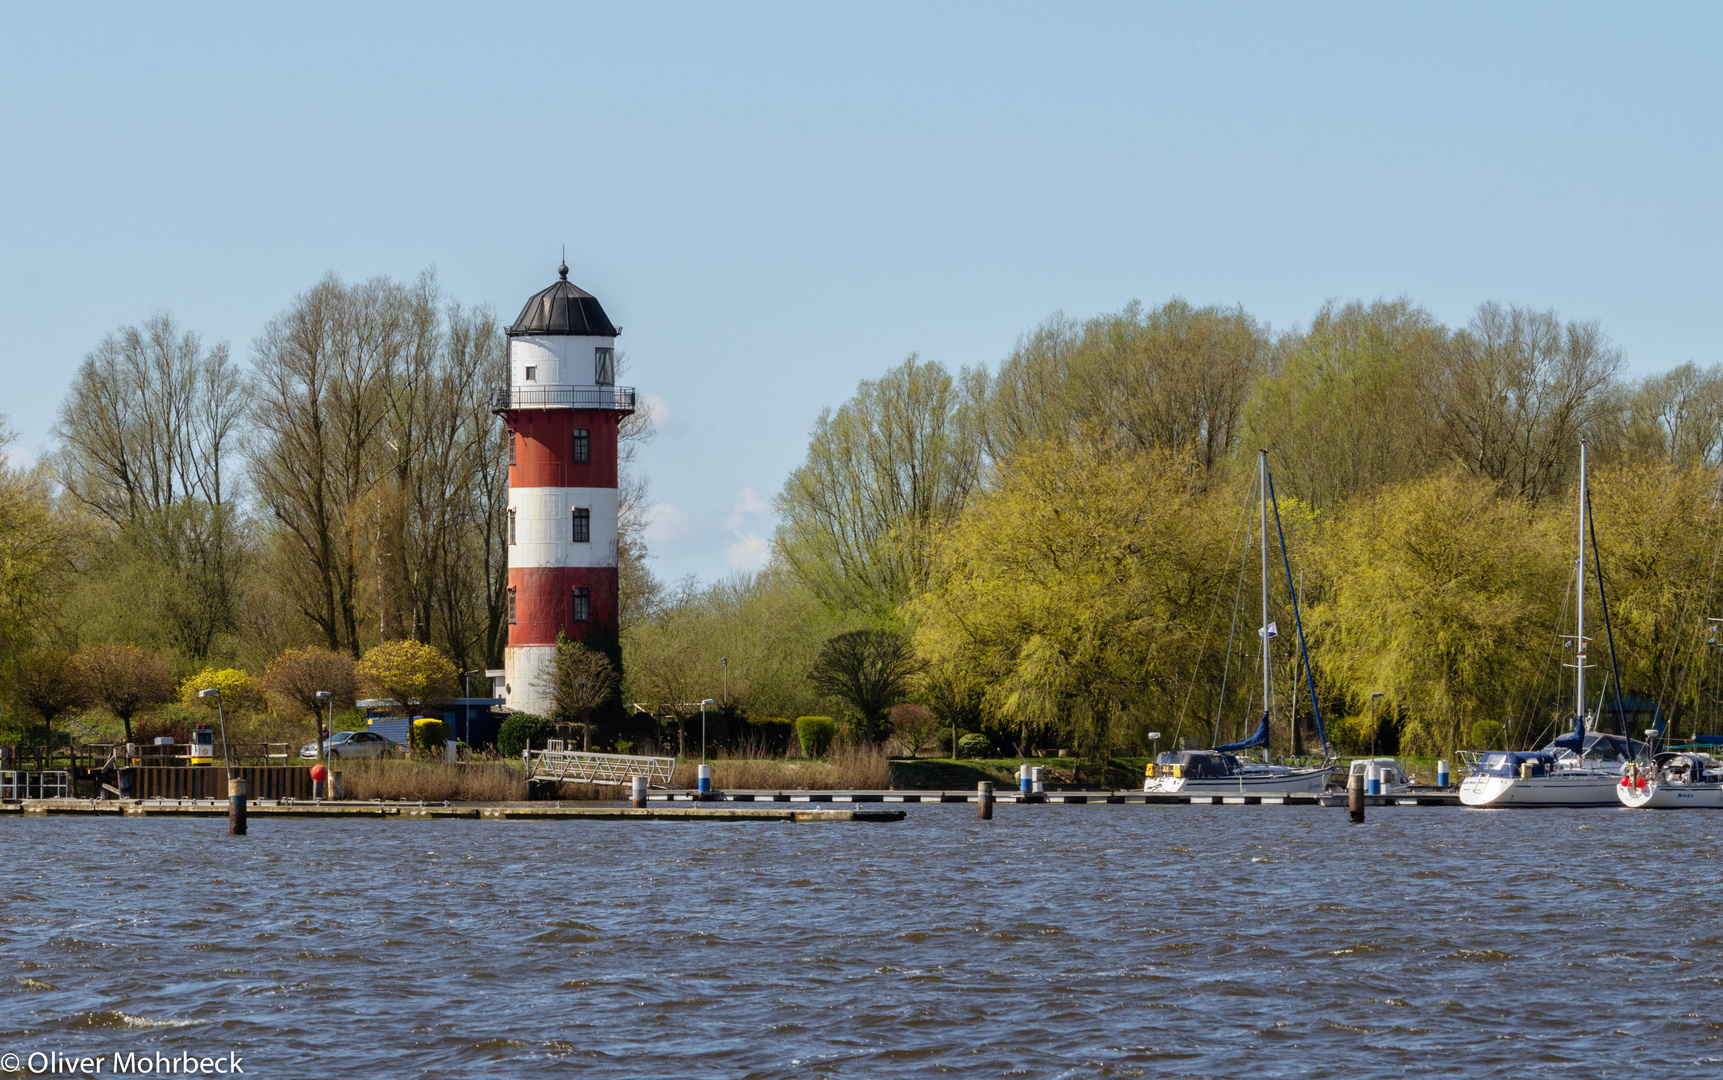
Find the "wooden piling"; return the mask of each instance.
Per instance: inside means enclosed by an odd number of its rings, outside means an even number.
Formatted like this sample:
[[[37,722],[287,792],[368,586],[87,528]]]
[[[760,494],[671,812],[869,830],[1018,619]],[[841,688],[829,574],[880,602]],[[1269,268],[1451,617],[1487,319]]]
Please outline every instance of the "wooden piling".
[[[229,815],[230,835],[243,836],[247,833],[246,801],[247,797],[247,780],[235,778],[229,780]]]
[[[1348,808],[1350,821],[1355,824],[1365,822],[1365,799],[1364,776],[1360,773],[1353,773],[1349,776],[1348,785]]]
[[[993,813],[993,804],[994,800],[993,785],[991,781],[979,781],[977,787],[977,797],[978,815],[981,820],[991,820]]]

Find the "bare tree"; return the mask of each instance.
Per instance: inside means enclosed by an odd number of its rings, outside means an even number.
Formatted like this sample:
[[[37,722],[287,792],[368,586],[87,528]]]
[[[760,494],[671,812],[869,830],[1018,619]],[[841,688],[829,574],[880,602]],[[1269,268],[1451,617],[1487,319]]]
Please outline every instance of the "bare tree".
[[[1621,353],[1604,338],[1596,323],[1562,322],[1555,312],[1503,306],[1491,302],[1482,304],[1466,329],[1455,336],[1453,354],[1437,385],[1436,400],[1448,453],[1473,473],[1492,480],[1505,492],[1533,502],[1565,483],[1566,467],[1576,456],[1578,437],[1596,424],[1609,422],[1610,386],[1623,365]]]
[[[604,653],[580,643],[563,640],[558,643],[546,686],[553,703],[553,715],[566,721],[582,724],[584,749],[590,749],[590,726],[593,713],[615,697],[620,689],[621,676],[611,658]]]
[[[81,647],[72,657],[72,666],[88,700],[103,707],[123,723],[126,742],[133,740],[132,722],[135,715],[146,707],[173,701],[177,685],[172,670],[165,657],[151,650],[124,643],[110,642]]]
[[[54,430],[61,446],[52,459],[60,481],[73,498],[116,528],[112,557],[144,567],[161,579],[160,587],[132,601],[152,604],[171,644],[195,660],[208,656],[218,636],[236,629],[238,585],[245,539],[235,523],[229,461],[246,401],[246,386],[224,343],[205,349],[198,334],[182,329],[170,314],[162,313],[108,335],[81,363]]]

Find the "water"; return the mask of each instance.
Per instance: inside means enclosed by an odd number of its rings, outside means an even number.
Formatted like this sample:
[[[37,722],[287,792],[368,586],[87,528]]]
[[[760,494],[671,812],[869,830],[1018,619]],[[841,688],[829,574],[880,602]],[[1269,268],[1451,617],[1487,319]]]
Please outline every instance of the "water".
[[[1454,1076],[1723,1074],[1723,1000],[1717,843],[1723,814],[1375,808],[1369,825],[1350,827],[1343,811],[1276,807],[1002,807],[988,824],[967,807],[910,806],[904,823],[839,825],[638,823],[253,821],[250,838],[228,838],[222,820],[44,819],[0,822],[0,1052],[241,1054],[247,1077],[805,1076],[1392,1076],[1441,1069]]]

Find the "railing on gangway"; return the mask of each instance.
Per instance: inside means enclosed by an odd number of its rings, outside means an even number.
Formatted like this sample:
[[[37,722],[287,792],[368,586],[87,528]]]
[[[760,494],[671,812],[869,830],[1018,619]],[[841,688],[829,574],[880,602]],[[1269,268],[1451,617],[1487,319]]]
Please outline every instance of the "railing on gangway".
[[[26,771],[22,770],[0,770],[0,800],[19,801],[27,799],[67,798],[70,794],[71,778],[69,771],[59,770]]]
[[[524,750],[523,756],[529,780],[625,785],[635,776],[645,776],[649,784],[667,785],[671,781],[675,766],[675,758],[610,754],[560,749],[553,742],[552,748],[541,750]]]

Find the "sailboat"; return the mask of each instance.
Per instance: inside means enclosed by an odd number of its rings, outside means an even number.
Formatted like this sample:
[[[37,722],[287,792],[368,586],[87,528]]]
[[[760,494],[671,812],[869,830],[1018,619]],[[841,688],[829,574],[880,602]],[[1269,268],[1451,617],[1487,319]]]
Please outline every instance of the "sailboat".
[[[1539,751],[1492,751],[1479,756],[1460,788],[1460,800],[1463,805],[1484,808],[1535,806],[1619,806],[1618,783],[1641,748],[1628,735],[1599,732],[1586,716],[1587,645],[1585,614],[1586,541],[1589,515],[1585,440],[1581,440],[1578,493],[1578,545],[1576,563],[1576,628],[1573,637],[1576,712],[1573,731],[1556,739]],[[1620,706],[1618,684],[1618,717],[1626,717]]]
[[[1156,793],[1275,794],[1323,792],[1334,769],[1310,671],[1299,610],[1267,461],[1267,450],[1261,450],[1259,458],[1259,498],[1261,522],[1261,587],[1262,591],[1261,656],[1264,708],[1257,731],[1248,739],[1207,750],[1184,750],[1161,753],[1146,772],[1143,791]],[[1269,601],[1270,580],[1268,526],[1271,509],[1286,574],[1300,649],[1306,655],[1304,670],[1317,729],[1325,751],[1324,765],[1303,767],[1272,764],[1268,758],[1272,693],[1272,642],[1278,635],[1277,626],[1270,620]],[[1238,753],[1260,747],[1264,760],[1257,762],[1239,758]]]

